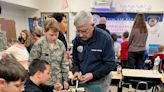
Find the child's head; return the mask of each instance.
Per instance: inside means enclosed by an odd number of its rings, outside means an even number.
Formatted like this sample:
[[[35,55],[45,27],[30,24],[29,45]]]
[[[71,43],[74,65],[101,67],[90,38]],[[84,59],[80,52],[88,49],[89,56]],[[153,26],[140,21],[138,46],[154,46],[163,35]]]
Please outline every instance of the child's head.
[[[114,42],[116,42],[118,37],[119,36],[115,33],[114,32],[111,36]]]
[[[34,59],[30,64],[29,69],[30,76],[37,78],[38,82],[38,83],[42,84],[46,84],[46,83],[50,78],[50,65],[47,61],[38,59]]]
[[[122,39],[127,39],[129,36],[129,32],[127,31],[125,31],[122,36],[124,38]]]
[[[24,82],[27,76],[27,72],[21,64],[14,59],[15,58],[9,57],[7,56],[0,60],[0,92],[21,92],[23,88],[24,84]]]
[[[158,49],[159,54],[160,53],[164,51],[164,46],[162,45],[160,45]]]

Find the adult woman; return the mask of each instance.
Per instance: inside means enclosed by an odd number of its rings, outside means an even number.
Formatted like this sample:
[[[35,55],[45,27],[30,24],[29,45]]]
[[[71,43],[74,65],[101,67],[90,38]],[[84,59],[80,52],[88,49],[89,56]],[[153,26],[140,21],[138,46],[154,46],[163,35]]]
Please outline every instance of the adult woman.
[[[143,69],[144,67],[144,56],[146,48],[146,42],[148,34],[148,32],[144,18],[144,14],[137,14],[133,25],[129,40],[128,47],[128,68],[132,68]]]

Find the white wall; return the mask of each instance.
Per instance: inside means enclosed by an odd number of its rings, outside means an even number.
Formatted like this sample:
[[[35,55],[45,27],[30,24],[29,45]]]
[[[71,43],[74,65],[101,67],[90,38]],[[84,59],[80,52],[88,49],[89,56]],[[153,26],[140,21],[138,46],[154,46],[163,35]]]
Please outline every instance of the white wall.
[[[164,11],[164,6],[161,4],[164,3],[164,0],[113,0],[114,2],[114,6],[119,8],[127,8],[128,10],[129,11],[134,11],[132,10],[138,7],[141,8],[143,7],[150,8],[151,13],[152,12],[159,12]],[[128,8],[126,7],[130,6],[130,8]],[[137,7],[132,7],[132,6],[136,6]],[[145,12],[149,12],[150,11],[145,11]],[[138,12],[140,12],[139,10]]]
[[[80,10],[84,10],[91,11],[91,9],[90,8],[94,0],[67,0],[68,2],[68,8],[62,10],[63,0],[1,0],[0,3],[2,2],[6,2],[12,5],[7,5],[1,4],[2,8],[2,12],[0,16],[1,17],[12,19],[14,19],[16,23],[17,36],[21,30],[25,28],[28,29],[28,17],[38,16],[39,18],[41,12],[79,12]],[[132,11],[132,9],[129,9],[129,5],[130,7],[135,5],[137,7],[139,6],[151,8],[149,10],[144,12],[164,12],[164,5],[163,7],[164,0],[113,0],[114,6],[118,8],[124,8],[124,10],[133,12]],[[160,31],[160,34],[155,37],[152,39],[148,40],[148,42],[159,43],[160,43],[164,44],[164,42],[162,41],[164,37],[164,30],[163,32],[164,27],[164,23],[162,23]],[[18,7],[15,7],[16,6]]]
[[[16,23],[15,27],[16,25],[16,33],[18,36],[19,32],[23,29],[26,29],[27,27],[26,19],[24,14],[25,12],[23,10],[14,8],[10,6],[2,4],[1,5],[2,10],[0,16],[2,18],[11,19],[15,20],[15,25]]]
[[[80,10],[84,10],[91,11],[90,7],[93,5],[93,1],[96,1],[94,0],[79,0],[81,1],[77,0],[67,0],[69,5],[70,6],[66,9],[62,9],[61,6],[62,8],[62,2],[65,0],[40,0],[40,6],[41,4],[40,8],[41,12],[79,12]],[[130,6],[130,7],[135,5],[137,7],[141,6],[142,7],[147,7],[151,8],[151,11],[155,12],[159,12],[164,11],[164,6],[161,4],[164,3],[164,0],[110,0],[113,1],[113,5],[116,7],[121,8],[126,8],[130,11],[133,10],[126,7],[129,6]]]
[[[20,0],[5,0],[5,2],[1,1],[0,2],[1,7],[2,11],[1,10],[0,18],[13,19],[15,21],[16,25],[15,24],[16,28],[16,36],[18,37],[20,32],[22,29],[26,29],[29,30],[28,22],[28,18],[31,17],[36,16],[40,16],[40,12],[38,13],[36,8],[34,9],[33,5],[34,3],[30,5],[29,1],[31,0],[25,0],[28,1],[27,5],[25,6],[20,6],[20,4],[24,5],[25,1],[23,0],[20,1],[22,2],[17,2]]]
[[[18,5],[25,7],[27,7],[35,9],[39,9],[39,3],[37,3],[41,0],[2,0],[0,1],[8,3]]]
[[[65,9],[62,9],[62,1],[64,0],[40,0],[40,11],[43,12],[68,12],[69,10],[69,8]],[[68,3],[69,3],[69,2],[68,1]]]

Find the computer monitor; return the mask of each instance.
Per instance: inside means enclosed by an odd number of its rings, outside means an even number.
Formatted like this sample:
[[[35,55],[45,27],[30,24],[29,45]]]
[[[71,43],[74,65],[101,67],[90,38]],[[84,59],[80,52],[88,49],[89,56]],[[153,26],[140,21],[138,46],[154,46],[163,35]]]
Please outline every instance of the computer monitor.
[[[148,50],[149,56],[151,56],[159,51],[158,50],[158,49],[160,45],[158,44],[149,44],[149,52]]]

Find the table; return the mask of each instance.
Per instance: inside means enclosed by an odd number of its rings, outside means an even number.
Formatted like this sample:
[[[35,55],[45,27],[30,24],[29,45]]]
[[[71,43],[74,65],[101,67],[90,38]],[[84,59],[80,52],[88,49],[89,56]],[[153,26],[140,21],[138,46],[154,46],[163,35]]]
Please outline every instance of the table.
[[[117,71],[111,71],[112,83],[117,85],[118,89],[117,91],[120,92],[122,92],[122,90],[119,85],[120,85],[121,82],[123,78],[122,73],[118,73]]]
[[[147,82],[149,86],[149,83],[152,85],[150,86],[154,88],[151,90],[158,90],[157,85],[159,85],[161,82],[162,76],[158,71],[154,70],[148,70],[134,69],[123,69],[122,72],[123,78],[124,76],[123,81],[126,83],[130,82],[128,83],[134,82],[132,83],[135,88],[136,86],[135,85],[139,83],[137,82],[143,81]]]
[[[123,78],[121,73],[119,73],[116,71],[111,71],[111,73],[112,79],[116,79],[121,80]]]
[[[154,70],[148,70],[134,69],[122,69],[122,75],[124,76],[133,77],[137,77],[150,78],[161,78],[161,75],[158,71]]]
[[[161,74],[162,77],[161,80],[164,85],[164,74]]]

